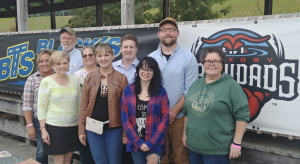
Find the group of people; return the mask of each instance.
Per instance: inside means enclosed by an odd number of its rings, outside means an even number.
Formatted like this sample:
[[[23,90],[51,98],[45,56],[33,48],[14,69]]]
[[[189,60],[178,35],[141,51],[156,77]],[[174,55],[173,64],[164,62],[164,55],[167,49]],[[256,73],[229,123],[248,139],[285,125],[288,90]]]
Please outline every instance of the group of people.
[[[193,54],[179,45],[176,41],[180,34],[176,20],[169,17],[160,22],[158,30],[158,37],[162,44],[159,48],[140,61],[137,58],[138,40],[133,34],[127,34],[121,38],[120,48],[123,58],[114,62],[114,52],[109,44],[103,43],[96,46],[86,46],[79,50],[75,48],[77,40],[75,31],[71,28],[65,28],[60,31],[61,45],[64,51],[41,50],[38,54],[36,60],[38,71],[28,77],[24,88],[23,109],[28,129],[28,136],[37,141],[37,149],[36,160],[43,164],[48,164],[48,155],[53,155],[55,164],[72,164],[72,156],[74,151],[80,151],[81,164],[165,164],[169,163],[170,153],[170,147],[172,147],[172,156],[177,164],[229,164],[231,160],[241,155],[241,144],[247,121],[249,121],[249,110],[247,97],[238,83],[229,75],[223,73],[226,60],[226,54],[218,47],[205,48],[202,52],[201,57],[205,75],[199,79],[198,64]]]

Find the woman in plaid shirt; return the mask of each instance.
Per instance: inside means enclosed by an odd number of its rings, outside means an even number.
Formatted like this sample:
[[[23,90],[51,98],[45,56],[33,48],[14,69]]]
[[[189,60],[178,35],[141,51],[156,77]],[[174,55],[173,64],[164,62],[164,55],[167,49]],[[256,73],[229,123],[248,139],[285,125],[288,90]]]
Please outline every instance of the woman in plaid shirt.
[[[147,164],[159,163],[165,149],[165,137],[169,121],[169,102],[167,93],[162,84],[162,79],[158,64],[152,57],[147,57],[140,62],[136,68],[136,74],[134,83],[125,88],[121,101],[121,118],[123,127],[127,135],[127,138],[123,138],[123,143],[127,143],[127,151],[132,153],[132,156],[135,164]]]
[[[49,59],[53,52],[53,50],[44,49],[39,52],[37,56],[36,62],[38,70],[37,72],[33,74],[28,77],[24,87],[23,98],[23,104],[22,108],[27,123],[28,131],[28,135],[32,140],[36,139],[37,145],[36,161],[37,161],[43,164],[48,164],[48,156],[43,154],[42,140],[39,120],[38,119],[37,110],[37,106],[38,92],[40,84],[43,78],[52,75],[54,72],[51,65],[49,61]]]

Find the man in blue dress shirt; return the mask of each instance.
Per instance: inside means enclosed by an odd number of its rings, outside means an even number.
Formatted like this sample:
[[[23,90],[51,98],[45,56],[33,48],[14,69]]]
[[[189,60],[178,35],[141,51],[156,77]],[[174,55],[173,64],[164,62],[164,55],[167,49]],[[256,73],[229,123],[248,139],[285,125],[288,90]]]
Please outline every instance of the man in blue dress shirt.
[[[150,54],[149,57],[153,57],[158,63],[162,74],[163,80],[163,86],[166,90],[168,94],[170,104],[169,121],[169,125],[166,136],[166,151],[165,156],[161,159],[161,164],[168,164],[169,154],[169,143],[172,143],[173,152],[173,156],[176,164],[190,164],[188,153],[188,149],[183,146],[182,140],[184,125],[184,119],[182,109],[184,102],[185,102],[184,97],[192,83],[198,78],[198,64],[194,55],[190,52],[182,47],[177,43],[177,39],[180,34],[176,20],[169,17],[160,22],[158,32],[158,36],[162,44],[160,48]]]

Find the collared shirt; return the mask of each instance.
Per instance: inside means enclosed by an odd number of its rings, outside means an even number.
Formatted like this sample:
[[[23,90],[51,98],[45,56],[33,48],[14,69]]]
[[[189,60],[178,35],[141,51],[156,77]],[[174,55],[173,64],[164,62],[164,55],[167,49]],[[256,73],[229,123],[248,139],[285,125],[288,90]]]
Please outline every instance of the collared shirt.
[[[39,87],[41,82],[44,77],[40,72],[41,71],[37,71],[37,72],[33,74],[28,77],[24,87],[23,98],[23,103],[22,110],[25,111],[31,111],[33,112],[33,116],[37,118],[38,116],[37,111],[37,107],[38,93]],[[53,70],[53,74],[55,73]]]
[[[198,64],[194,55],[190,52],[177,44],[177,46],[168,61],[162,53],[160,48],[150,54],[149,56],[155,59],[158,63],[162,74],[163,80],[163,85],[167,92],[169,97],[170,103],[170,109],[174,107],[175,105],[183,95],[187,93],[189,88],[194,81],[198,78]],[[177,118],[184,116],[182,111],[177,114]]]
[[[146,133],[144,141],[139,135],[137,131],[136,116],[136,97],[134,89],[135,85],[131,84],[126,87],[124,91],[123,95],[121,99],[121,117],[123,128],[126,133],[128,138],[127,141],[127,145],[126,150],[130,152],[137,151],[140,146],[145,143],[151,151],[160,151],[162,146],[165,144],[165,137],[169,123],[169,106],[168,95],[164,87],[161,87],[159,93],[151,96],[148,102],[147,112],[147,116],[145,124]]]
[[[73,49],[69,54],[70,58],[70,62],[69,71],[65,74],[72,75],[75,73],[75,72],[84,67],[84,66],[80,50],[79,50],[75,48],[73,48]]]
[[[112,63],[114,69],[123,74],[127,77],[128,83],[129,84],[133,83],[134,81],[136,71],[136,67],[139,63],[139,61],[136,57],[135,60],[130,65],[128,68],[129,69],[126,69],[122,62],[122,59],[119,60]]]

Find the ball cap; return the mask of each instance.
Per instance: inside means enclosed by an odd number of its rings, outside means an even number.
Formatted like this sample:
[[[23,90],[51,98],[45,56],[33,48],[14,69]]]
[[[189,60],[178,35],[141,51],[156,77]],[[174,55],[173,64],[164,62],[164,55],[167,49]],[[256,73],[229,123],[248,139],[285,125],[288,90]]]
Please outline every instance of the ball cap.
[[[70,34],[75,36],[76,38],[76,33],[72,28],[68,27],[62,29],[61,28],[60,33],[64,33],[62,32],[66,31]]]
[[[176,19],[170,18],[172,17],[168,17],[166,18],[160,22],[159,27],[160,27],[165,24],[167,23],[171,23],[172,24],[178,29],[178,25]]]

